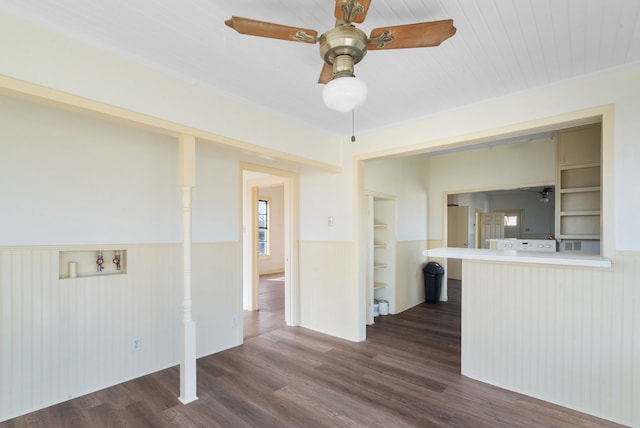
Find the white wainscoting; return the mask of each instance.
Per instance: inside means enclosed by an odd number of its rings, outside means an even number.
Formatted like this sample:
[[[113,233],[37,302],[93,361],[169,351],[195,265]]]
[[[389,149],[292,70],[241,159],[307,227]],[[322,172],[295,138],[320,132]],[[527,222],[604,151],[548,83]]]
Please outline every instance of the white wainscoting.
[[[427,258],[421,254],[427,244],[426,241],[398,241],[396,244],[396,257],[395,312],[398,313],[408,309],[424,301],[424,283],[422,269],[427,262]]]
[[[0,421],[141,376],[179,363],[180,337],[180,323],[182,312],[181,246],[177,244],[118,246],[128,251],[127,274],[59,279],[58,252],[64,248],[40,247],[0,248]],[[198,333],[198,357],[241,344],[241,296],[239,243],[195,244],[193,254],[193,311]],[[134,337],[142,338],[142,350],[132,353],[131,342]]]
[[[640,254],[616,255],[611,269],[558,267],[464,260],[463,265],[462,318],[462,372],[466,376],[631,426],[640,426]]]
[[[242,257],[240,243],[199,243],[194,245],[192,256],[193,315],[197,329],[197,356],[200,357],[243,344],[242,322],[243,318],[242,303]]]
[[[301,241],[299,245],[300,259],[300,282],[301,326],[327,334],[351,340],[357,340],[358,326],[358,289],[355,278],[354,253],[354,244],[349,242],[313,241]]]

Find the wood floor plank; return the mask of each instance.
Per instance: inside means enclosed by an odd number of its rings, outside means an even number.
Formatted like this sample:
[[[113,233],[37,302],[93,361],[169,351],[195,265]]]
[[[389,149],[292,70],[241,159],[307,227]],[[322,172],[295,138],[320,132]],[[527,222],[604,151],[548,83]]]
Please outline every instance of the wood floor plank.
[[[97,428],[122,427],[130,427],[138,425],[138,420],[130,415],[125,414],[122,410],[108,403],[104,403],[97,406],[86,409],[83,413],[86,415],[86,418],[89,422],[90,426]]]
[[[246,340],[286,326],[284,314],[284,276],[280,273],[275,274],[261,275],[259,279],[258,306],[260,310],[252,311],[244,311],[243,324],[244,322],[244,339]]]
[[[152,426],[157,427],[162,427],[167,425],[162,412],[158,412],[150,406],[148,402],[144,401],[140,401],[129,405],[124,408],[123,412],[126,416],[127,421],[129,426],[138,427],[148,427]]]

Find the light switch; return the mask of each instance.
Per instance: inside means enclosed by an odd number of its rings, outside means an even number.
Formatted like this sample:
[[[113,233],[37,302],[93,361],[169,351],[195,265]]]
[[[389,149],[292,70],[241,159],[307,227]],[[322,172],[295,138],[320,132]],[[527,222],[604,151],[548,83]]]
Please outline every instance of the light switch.
[[[332,216],[328,216],[328,226],[333,227],[334,225],[334,217]]]

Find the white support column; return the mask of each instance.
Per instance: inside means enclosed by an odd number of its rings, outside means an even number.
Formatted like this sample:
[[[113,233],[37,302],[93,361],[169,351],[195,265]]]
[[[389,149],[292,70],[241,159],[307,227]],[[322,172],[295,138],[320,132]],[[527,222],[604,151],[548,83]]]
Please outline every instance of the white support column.
[[[179,400],[184,404],[190,403],[198,398],[196,394],[196,325],[192,318],[192,298],[191,294],[192,258],[191,254],[192,246],[192,190],[195,185],[195,138],[191,136],[179,136],[180,184],[182,188],[183,262],[183,303],[182,336],[180,370],[180,395]]]

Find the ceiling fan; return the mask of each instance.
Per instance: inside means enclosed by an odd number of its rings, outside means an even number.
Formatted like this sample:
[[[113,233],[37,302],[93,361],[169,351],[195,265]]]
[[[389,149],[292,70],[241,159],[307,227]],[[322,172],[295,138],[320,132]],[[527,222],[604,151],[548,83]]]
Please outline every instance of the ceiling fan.
[[[536,192],[540,194],[541,196],[539,201],[544,203],[548,203],[550,201],[549,197],[549,193],[553,192],[555,190],[551,187],[543,187],[541,191],[527,189],[523,189],[521,190],[532,192]]]
[[[334,15],[336,19],[335,27],[320,35],[315,30],[288,26],[233,16],[224,23],[242,34],[320,45],[320,56],[325,61],[317,83],[327,84],[323,90],[323,97],[327,107],[344,112],[349,111],[363,103],[366,97],[366,84],[354,77],[354,65],[361,61],[369,50],[412,48],[437,46],[455,34],[456,30],[451,19],[445,20],[376,28],[368,36],[353,24],[364,22],[371,0],[336,0]]]

